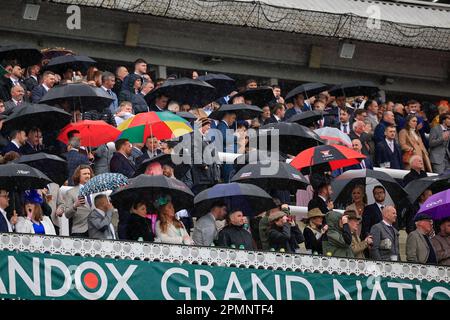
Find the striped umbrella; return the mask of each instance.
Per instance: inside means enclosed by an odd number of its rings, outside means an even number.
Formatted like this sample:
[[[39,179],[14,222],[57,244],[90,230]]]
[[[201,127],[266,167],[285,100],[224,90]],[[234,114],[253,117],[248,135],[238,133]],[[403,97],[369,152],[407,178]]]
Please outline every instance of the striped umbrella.
[[[148,112],[144,113],[141,113],[121,123],[118,127],[122,132],[118,139],[128,139],[132,143],[140,143],[145,142],[145,139],[150,136],[154,136],[160,140],[175,138],[189,133],[193,131],[188,121],[177,115],[171,112]]]

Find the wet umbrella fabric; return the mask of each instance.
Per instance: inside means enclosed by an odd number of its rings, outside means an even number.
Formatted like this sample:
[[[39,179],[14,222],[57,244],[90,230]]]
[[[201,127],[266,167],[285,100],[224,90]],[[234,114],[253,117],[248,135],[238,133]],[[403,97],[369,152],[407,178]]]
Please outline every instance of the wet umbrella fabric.
[[[236,88],[235,80],[226,75],[222,74],[213,74],[211,73],[206,75],[198,77],[198,80],[204,81],[210,84],[216,88],[216,90],[218,98],[224,97],[232,92],[237,89]]]
[[[49,70],[62,75],[67,69],[71,69],[74,71],[80,71],[85,73],[90,66],[96,64],[97,62],[91,58],[87,56],[75,55],[62,55],[64,56],[59,56],[51,59],[45,67],[45,70]]]
[[[15,45],[9,45],[5,46],[0,46],[0,64],[4,60],[17,60],[20,64],[22,68],[26,68],[33,65],[39,64],[42,58],[41,52],[35,48],[29,47],[23,47]]]
[[[80,189],[80,195],[83,196],[88,196],[88,195],[106,191],[110,190],[114,191],[120,187],[128,184],[128,178],[120,173],[105,173],[95,176],[91,179],[84,185]]]
[[[443,174],[436,176],[431,176],[411,181],[408,185],[406,185],[404,189],[408,194],[408,198],[412,204],[414,203],[426,189],[429,189],[435,194],[450,188],[450,173]]]
[[[237,119],[242,120],[247,120],[252,119],[258,117],[262,113],[262,109],[257,106],[244,104],[225,104],[227,105],[222,105],[219,109],[211,113],[209,117],[211,119],[218,120],[222,120],[226,113],[235,113]]]
[[[300,95],[298,94],[303,94],[305,99],[318,94],[328,89],[328,86],[322,83],[306,83],[297,87],[292,90],[286,95],[285,100],[287,102],[292,102],[295,96]]]
[[[40,189],[45,188],[47,184],[52,182],[46,175],[39,170],[28,165],[24,164],[10,163],[11,164],[0,165],[0,189],[11,190],[19,190]]]
[[[43,172],[46,176],[59,185],[63,185],[67,178],[68,173],[67,162],[63,159],[55,155],[39,152],[41,153],[37,153],[28,155],[22,155],[17,161],[17,163],[26,164]]]

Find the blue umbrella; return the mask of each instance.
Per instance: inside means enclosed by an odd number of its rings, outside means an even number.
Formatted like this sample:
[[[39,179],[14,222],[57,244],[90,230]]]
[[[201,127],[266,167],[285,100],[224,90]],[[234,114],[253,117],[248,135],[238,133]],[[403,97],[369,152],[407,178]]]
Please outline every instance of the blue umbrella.
[[[80,195],[83,196],[90,196],[88,195],[110,190],[114,191],[116,189],[127,184],[128,182],[128,178],[120,173],[105,173],[94,177],[88,181],[85,185],[80,188]]]
[[[223,202],[227,206],[228,210],[240,210],[247,216],[252,216],[276,207],[276,205],[270,195],[258,186],[250,184],[232,183],[227,184],[218,184],[201,192],[194,198],[195,216],[200,216],[208,213],[212,206],[218,201]]]

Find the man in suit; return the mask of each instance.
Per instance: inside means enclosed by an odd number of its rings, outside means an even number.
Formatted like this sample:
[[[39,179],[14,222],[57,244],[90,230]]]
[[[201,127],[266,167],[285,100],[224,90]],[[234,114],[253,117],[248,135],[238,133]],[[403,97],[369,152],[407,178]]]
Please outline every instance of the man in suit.
[[[25,144],[26,140],[26,134],[24,130],[15,130],[11,132],[11,140],[7,146],[2,151],[3,155],[11,151],[17,152],[17,153],[21,154],[21,152],[20,148]]]
[[[3,76],[0,80],[0,97],[3,101],[7,101],[11,99],[11,90],[13,86],[20,85],[23,89],[25,93],[27,89],[23,81],[23,70],[20,65],[17,61],[13,60],[11,61],[6,61],[3,65],[4,69],[9,72]],[[25,101],[27,98],[25,95]]]
[[[336,123],[335,119],[333,115],[328,115],[328,113],[324,113],[323,119],[319,120],[318,123],[319,128],[326,127],[334,127]],[[324,112],[325,107],[325,103],[323,100],[317,99],[314,102],[313,106],[313,110],[317,111]]]
[[[323,213],[321,214],[326,214],[331,210],[334,208],[333,203],[331,199],[331,196],[333,192],[332,189],[331,184],[327,183],[322,183],[318,188],[317,195],[312,198],[309,202],[308,205],[308,211],[313,210],[311,209],[318,208]]]
[[[5,107],[5,111],[2,113],[5,115],[9,115],[13,113],[13,112],[21,107],[25,106],[26,102],[24,100],[25,92],[24,88],[20,85],[16,85],[12,87],[10,91],[11,99],[7,101],[4,103]]]
[[[414,155],[410,158],[409,162],[411,170],[408,174],[404,176],[403,181],[403,186],[407,185],[411,182],[418,179],[422,178],[427,177],[427,173],[424,170],[424,165],[422,157],[418,155]]]
[[[369,157],[371,157],[374,150],[372,150],[371,151],[369,141],[370,143],[370,137],[365,131],[365,124],[364,122],[359,120],[355,120],[352,125],[352,129],[354,129],[350,132],[349,136],[352,140],[357,139],[361,140],[362,150],[361,148],[361,153]]]
[[[113,90],[116,95],[119,96],[122,89],[122,85],[124,80],[129,73],[128,70],[125,66],[120,66],[116,68],[116,75],[115,84],[112,90]]]
[[[392,111],[385,111],[383,115],[383,118],[376,127],[375,126],[373,140],[377,143],[381,142],[384,138],[384,134],[386,127],[391,126],[395,126],[395,117]]]
[[[378,104],[376,100],[368,100],[365,104],[364,106],[367,112],[367,120],[369,120],[372,126],[372,130],[374,130],[378,124],[379,123],[378,116],[378,108],[379,108]]]
[[[63,156],[66,158],[68,170],[68,182],[69,186],[74,186],[73,176],[76,169],[79,165],[89,165],[89,161],[88,157],[84,154],[80,153],[80,137],[74,136],[69,139],[68,150]]]
[[[25,143],[20,149],[21,154],[25,155],[30,154],[36,153],[42,150],[43,149],[43,145],[41,143],[42,137],[42,133],[40,129],[36,127],[29,129],[27,135],[27,139]]]
[[[12,219],[8,219],[6,210],[5,209],[9,207],[9,194],[7,190],[0,189],[0,233],[4,233],[13,232],[14,230],[15,225],[17,222],[18,217],[16,213],[10,218]]]
[[[400,147],[396,141],[395,142],[395,137],[397,133],[395,126],[390,126],[385,128],[385,139],[380,142],[376,145],[376,149],[375,154],[376,164],[381,167],[385,167],[393,169],[403,169],[403,165],[402,154]]]
[[[396,221],[397,215],[396,209],[392,206],[388,206],[383,209],[382,217],[382,221],[376,224],[371,228],[370,233],[373,238],[373,244],[370,250],[371,259],[372,258],[376,260],[395,261],[400,261],[399,238],[399,232],[395,229],[393,225]]]
[[[147,73],[147,64],[145,60],[141,58],[138,58],[134,63],[134,73],[132,74],[139,76],[142,82],[141,81],[142,85],[146,80],[145,76]],[[127,74],[123,79],[122,86],[122,90],[127,90],[127,79],[130,75],[131,74]]]
[[[264,124],[277,123],[284,121],[285,113],[286,113],[284,105],[280,103],[276,103],[272,108],[271,112],[271,116],[270,118],[266,120]]]
[[[218,202],[213,204],[209,213],[203,216],[196,222],[192,236],[192,238],[195,244],[201,246],[210,246],[214,244],[214,242],[218,240],[218,230],[216,225],[216,221],[220,221],[224,219],[227,213],[227,209],[225,203],[221,202]]]
[[[347,109],[346,108],[344,109],[340,109],[339,116],[339,122],[334,125],[334,126],[342,132],[346,134],[350,134],[351,130],[350,117],[350,115]]]
[[[88,217],[88,226],[89,238],[94,239],[116,239],[114,228],[112,224],[113,211],[114,209],[112,205],[108,200],[106,195],[100,194],[95,197],[94,201],[95,209],[91,211]]]
[[[375,201],[375,203],[365,206],[362,217],[361,238],[365,239],[374,225],[382,221],[382,210],[386,207],[385,203],[386,192],[384,186],[379,185],[373,188],[373,194]]]
[[[406,244],[406,256],[408,262],[428,264],[437,264],[437,256],[433,246],[430,238],[433,233],[433,221],[430,216],[423,214],[418,214],[414,220],[417,229],[408,234]]]
[[[373,166],[372,162],[369,157],[364,159],[358,164],[357,164],[343,168],[343,171],[364,169],[369,169],[373,170]],[[354,150],[359,153],[362,153],[362,145],[360,140],[358,139],[354,139],[353,141],[352,139],[352,144],[353,150]]]
[[[298,94],[293,98],[294,106],[286,111],[285,116],[286,120],[295,115],[301,113],[306,110],[311,110],[311,106],[305,102],[305,98],[303,94]]]
[[[34,65],[29,67],[28,68],[28,79],[27,77],[24,81],[24,83],[27,89],[27,91],[32,92],[33,88],[39,85],[39,81],[38,77],[41,69],[40,65]]]
[[[226,113],[223,118],[219,123],[217,127],[221,134],[222,138],[223,152],[230,153],[237,153],[237,138],[234,134],[234,129],[233,131],[234,124],[236,120],[236,113]],[[234,168],[233,164],[224,164],[222,168],[222,178],[225,183],[229,182],[230,178],[230,175]]]
[[[124,175],[129,178],[133,177],[136,170],[135,165],[128,159],[131,155],[132,151],[132,145],[128,139],[120,139],[115,142],[116,151],[113,156],[110,162],[110,173],[120,173]]]
[[[102,84],[101,88],[113,99],[114,99],[112,103],[110,104],[109,109],[113,115],[114,114],[115,114],[117,110],[119,105],[118,102],[118,98],[116,94],[117,93],[114,93],[112,89],[114,88],[115,82],[115,77],[113,73],[109,72],[104,72],[102,75]]]
[[[135,161],[136,167],[139,167],[141,163],[158,155],[162,153],[161,149],[160,148],[160,141],[154,136],[148,136],[145,142],[145,146],[141,149],[142,153]]]
[[[430,132],[429,140],[430,150],[430,159],[434,172],[440,174],[450,169],[450,145],[449,141],[450,137],[450,113],[444,113],[439,116],[439,125],[432,128]]]
[[[32,98],[31,96],[32,103],[39,103],[39,102],[42,98],[54,85],[56,81],[56,79],[55,74],[51,71],[45,71],[43,75],[43,79],[41,84],[35,87],[32,92]]]
[[[155,102],[149,107],[149,111],[159,112],[162,111],[166,111],[168,105],[169,97],[166,96],[160,93],[156,96]]]

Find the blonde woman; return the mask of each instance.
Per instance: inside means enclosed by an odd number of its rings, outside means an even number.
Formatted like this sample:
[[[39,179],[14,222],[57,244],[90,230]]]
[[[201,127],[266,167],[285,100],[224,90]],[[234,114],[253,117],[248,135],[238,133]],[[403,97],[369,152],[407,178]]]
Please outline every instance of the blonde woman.
[[[157,209],[159,213],[159,219],[156,223],[156,231],[155,229],[156,237],[156,242],[168,243],[175,244],[182,244],[193,245],[194,243],[184,227],[183,223],[176,218],[175,210],[171,201],[170,197],[161,197],[153,204]]]

